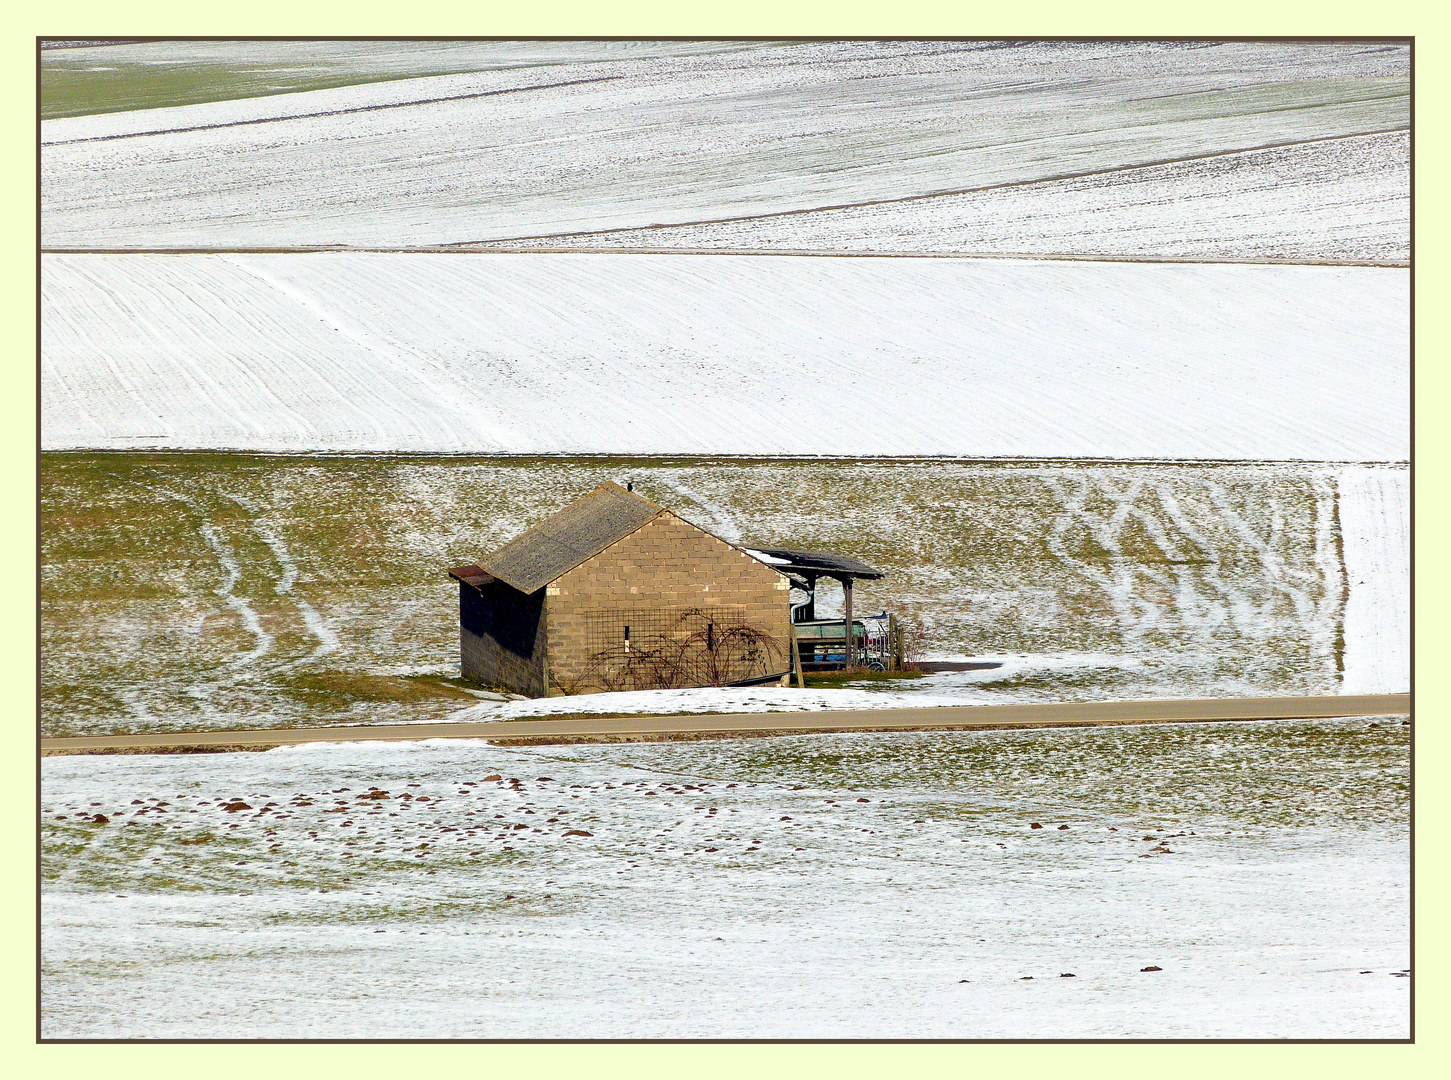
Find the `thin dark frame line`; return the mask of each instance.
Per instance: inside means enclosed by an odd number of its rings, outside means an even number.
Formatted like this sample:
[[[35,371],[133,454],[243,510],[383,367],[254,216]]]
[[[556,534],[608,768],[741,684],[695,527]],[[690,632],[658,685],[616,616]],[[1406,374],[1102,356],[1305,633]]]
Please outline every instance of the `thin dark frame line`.
[[[143,447],[132,448],[116,447],[104,448],[68,447],[42,451],[46,458],[83,457],[134,457],[147,455],[168,459],[214,455],[229,458],[264,458],[312,461],[363,459],[435,460],[455,462],[504,462],[519,464],[538,462],[600,464],[611,463],[657,467],[722,464],[827,465],[849,463],[922,464],[1057,468],[1086,464],[1188,468],[1230,466],[1256,467],[1373,466],[1395,466],[1407,464],[1399,460],[1184,458],[1018,456],[817,454],[813,455],[649,453],[583,452],[534,453],[457,451],[327,450],[316,451],[221,448]]]
[[[1379,262],[1353,260],[1186,256],[1065,255],[1061,253],[999,252],[827,251],[807,249],[674,248],[568,247],[531,246],[515,248],[483,245],[497,243],[490,240],[475,247],[425,247],[403,248],[324,246],[311,247],[147,248],[82,248],[54,247],[41,249],[43,255],[73,257],[126,255],[173,256],[282,254],[304,256],[359,253],[397,255],[501,256],[578,255],[784,258],[1012,261],[1173,265],[1233,265],[1273,267],[1306,266],[1407,270],[1409,262]]]
[[[1018,1039],[1004,1038],[961,1039],[943,1038],[765,1038],[751,1039],[707,1038],[695,1039],[675,1037],[654,1039],[646,1038],[431,1038],[382,1038],[263,1038],[253,1039],[231,1038],[50,1038],[37,1041],[54,1045],[156,1044],[161,1045],[230,1044],[245,1045],[268,1044],[276,1045],[423,1044],[465,1044],[486,1045],[537,1044],[575,1045],[592,1044],[658,1045],[745,1044],[806,1045],[830,1044],[841,1045],[873,1044],[904,1045],[926,1044],[947,1045],[977,1044],[1066,1046],[1107,1044],[1130,1045],[1205,1045],[1364,1045],[1368,1044],[1405,1045],[1411,1040],[1387,1038],[1354,1039],[1350,1038],[1242,1038],[1208,1039],[1174,1038],[1152,1039],[1113,1038]]]
[[[221,41],[236,42],[474,42],[711,42],[873,43],[886,41],[903,42],[971,42],[1009,45],[1024,42],[1102,43],[1186,43],[1207,46],[1220,43],[1409,44],[1415,35],[1365,36],[1199,36],[1046,36],[1034,35],[983,37],[876,35],[820,35],[723,35],[717,36],[684,35],[616,36],[607,35],[421,36],[342,35],[326,37],[275,35],[187,35],[172,37],[98,39],[37,35],[36,42],[86,40],[108,42],[89,46],[62,46],[42,52],[84,47],[99,48],[172,41],[199,42]]]
[[[36,102],[35,189],[35,238],[36,247],[34,276],[35,318],[33,329],[35,340],[34,384],[35,388],[35,571],[35,726],[34,730],[35,776],[35,880],[36,884],[34,934],[35,938],[35,1034],[37,1043],[42,1042],[42,926],[43,838],[41,822],[42,810],[42,664],[41,644],[43,631],[42,610],[43,531],[42,526],[42,357],[41,334],[42,299],[41,278],[43,259],[41,251],[42,232],[41,199],[42,170],[41,139],[43,122],[40,101],[42,78],[39,40],[37,40],[35,83]]]
[[[1408,826],[1410,855],[1409,862],[1409,959],[1410,969],[1408,1042],[1415,1044],[1416,1018],[1416,822],[1415,818],[1416,748],[1416,588],[1415,530],[1416,514],[1416,414],[1415,410],[1416,338],[1415,183],[1415,38],[1409,44],[1410,93],[1409,98],[1409,259],[1409,297],[1408,320],[1409,342],[1409,378],[1408,387],[1409,441],[1408,468],[1409,503],[1408,518],[1409,657],[1410,729],[1409,739]]]
[[[542,42],[723,41],[813,43],[836,42],[928,42],[1203,43],[1384,44],[1409,48],[1410,89],[1408,133],[1410,137],[1409,238],[1410,425],[1409,479],[1410,685],[1411,705],[1409,809],[1410,860],[1409,936],[1411,963],[1408,1038],[1248,1039],[1124,1039],[1120,1038],[1046,1039],[577,1039],[240,1039],[46,1038],[42,1036],[41,981],[42,948],[41,711],[42,430],[41,269],[42,104],[42,59],[46,42],[77,39],[36,36],[35,109],[35,458],[35,615],[36,637],[35,678],[35,1027],[37,1044],[173,1044],[212,1043],[235,1044],[456,1044],[611,1043],[636,1044],[857,1044],[1037,1044],[1060,1045],[1101,1044],[1415,1044],[1415,944],[1416,922],[1415,857],[1415,699],[1416,579],[1415,546],[1416,495],[1415,474],[1415,35],[1388,37],[1058,37],[1044,36],[981,38],[883,36],[877,37],[666,37],[392,37],[358,36],[326,38],[274,36],[189,37],[112,40],[106,45],[65,47],[100,47],[168,41],[376,42]],[[175,451],[144,451],[165,454]]]

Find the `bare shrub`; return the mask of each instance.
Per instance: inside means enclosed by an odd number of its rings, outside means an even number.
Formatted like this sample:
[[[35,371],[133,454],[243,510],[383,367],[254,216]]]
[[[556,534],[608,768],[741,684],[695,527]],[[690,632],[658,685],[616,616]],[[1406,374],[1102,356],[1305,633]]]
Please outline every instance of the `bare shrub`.
[[[614,647],[591,654],[575,676],[560,681],[562,686],[570,695],[594,690],[669,689],[702,686],[721,686],[739,680],[772,673],[772,665],[785,666],[785,650],[781,642],[755,627],[736,624],[719,625],[715,622],[716,614],[700,608],[681,612],[664,633],[630,642],[629,648]]]
[[[898,615],[896,619],[902,660],[904,670],[916,670],[918,662],[924,658],[926,650],[930,642],[930,635],[925,622],[919,613],[911,612]]]

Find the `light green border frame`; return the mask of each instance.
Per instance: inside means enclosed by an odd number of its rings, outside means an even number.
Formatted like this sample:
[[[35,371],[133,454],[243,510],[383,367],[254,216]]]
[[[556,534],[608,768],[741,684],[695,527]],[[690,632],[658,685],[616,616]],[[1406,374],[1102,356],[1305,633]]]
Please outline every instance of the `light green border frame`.
[[[241,6],[172,2],[28,4],[21,0],[4,17],[4,144],[14,148],[0,176],[4,189],[4,394],[0,398],[4,450],[0,495],[9,509],[1,540],[6,725],[16,735],[4,759],[5,863],[4,1005],[0,1030],[11,1075],[56,1080],[187,1075],[284,1077],[478,1075],[613,1077],[833,1076],[893,1080],[897,1075],[1022,1077],[1127,1074],[1248,1078],[1431,1076],[1451,1068],[1444,974],[1447,956],[1447,741],[1445,652],[1451,637],[1441,626],[1449,576],[1442,563],[1448,457],[1448,277],[1442,261],[1450,187],[1445,179],[1448,56],[1445,3],[1223,2],[1205,6],[1134,2],[971,5],[930,0],[872,4],[851,0],[751,0],[720,6],[646,0],[574,1],[511,5],[444,0],[420,8],[370,2],[257,0]],[[1416,1045],[1117,1044],[595,1044],[35,1045],[35,695],[36,689],[35,36],[235,36],[902,36],[1377,36],[1415,36],[1415,273],[1417,370],[1415,412],[1416,666]]]

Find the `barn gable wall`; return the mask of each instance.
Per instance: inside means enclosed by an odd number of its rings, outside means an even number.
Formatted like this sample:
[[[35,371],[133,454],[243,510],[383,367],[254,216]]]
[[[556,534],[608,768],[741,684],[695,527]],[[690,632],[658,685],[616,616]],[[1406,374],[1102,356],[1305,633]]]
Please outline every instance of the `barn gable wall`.
[[[546,588],[550,692],[598,690],[600,685],[587,685],[591,655],[598,655],[600,627],[624,621],[625,612],[637,621],[666,613],[721,611],[721,625],[741,622],[769,636],[772,642],[773,671],[787,668],[790,642],[789,590],[785,577],[762,563],[666,511],[554,581]]]
[[[478,588],[460,582],[461,673],[465,679],[531,696],[541,696],[546,693],[546,639],[547,623],[544,617],[545,590],[526,595],[501,582],[495,581]]]

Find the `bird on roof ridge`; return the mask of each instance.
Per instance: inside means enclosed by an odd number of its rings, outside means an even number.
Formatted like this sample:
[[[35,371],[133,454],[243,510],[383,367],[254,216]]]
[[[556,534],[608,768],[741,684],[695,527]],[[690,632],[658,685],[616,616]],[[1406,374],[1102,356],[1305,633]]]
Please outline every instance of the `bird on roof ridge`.
[[[660,509],[665,508],[634,492],[632,488],[628,489],[611,480],[606,480],[589,494],[598,494],[603,493],[627,495]]]

